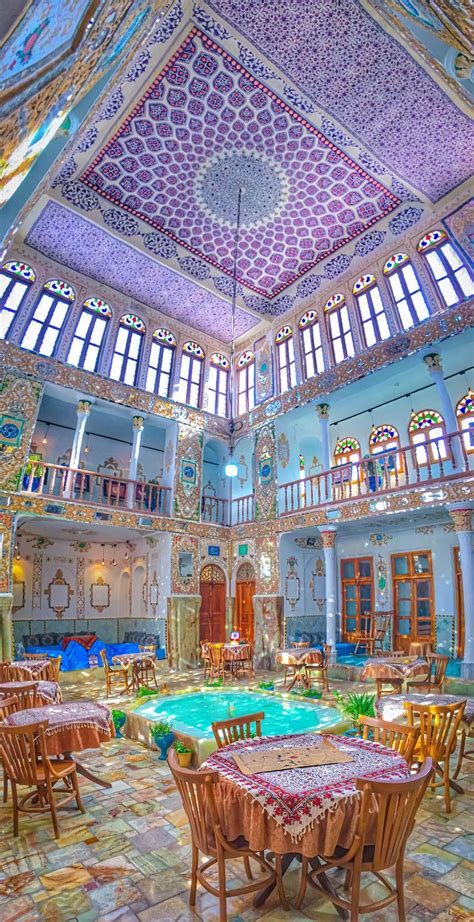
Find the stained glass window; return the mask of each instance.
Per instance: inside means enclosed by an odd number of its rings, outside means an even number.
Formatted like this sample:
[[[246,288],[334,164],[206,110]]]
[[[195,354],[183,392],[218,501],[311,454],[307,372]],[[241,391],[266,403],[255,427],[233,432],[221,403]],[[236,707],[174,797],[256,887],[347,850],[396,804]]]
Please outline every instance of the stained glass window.
[[[293,331],[291,326],[286,325],[277,332],[275,338],[280,392],[282,393],[295,386],[296,386],[296,370]]]
[[[98,297],[90,297],[84,303],[68,353],[67,362],[72,365],[93,372],[97,371],[102,346],[107,325],[112,316],[112,312],[108,304]]]
[[[5,339],[10,329],[20,307],[23,303],[31,284],[35,281],[36,276],[34,270],[26,264],[18,261],[7,261],[0,271],[0,339]]]
[[[169,397],[174,357],[176,345],[176,339],[172,333],[164,328],[158,328],[153,333],[151,345],[145,386],[147,390],[160,396],[160,397]]]
[[[435,462],[448,457],[446,442],[446,431],[444,419],[436,410],[420,410],[412,413],[409,425],[409,439],[415,450],[415,456],[418,467],[426,466],[431,462]]]
[[[326,303],[325,310],[329,336],[331,343],[335,362],[339,363],[355,354],[353,339],[347,306],[343,295],[339,293],[332,296]]]
[[[357,482],[359,478],[359,469],[358,464],[361,459],[361,454],[360,443],[354,437],[345,437],[337,441],[334,451],[334,458],[336,466],[345,466],[346,470],[342,475],[342,480],[347,481],[350,479],[353,483]],[[339,482],[336,475],[336,483]]]
[[[315,310],[307,310],[300,319],[298,324],[302,341],[305,367],[305,373],[307,379],[324,371],[324,357],[321,338],[321,329]]]
[[[386,457],[386,466],[390,473],[394,473],[396,469],[401,470],[402,463],[400,453],[400,439],[398,430],[393,426],[389,424],[384,424],[372,427],[369,438],[369,449],[371,454],[384,454]]]
[[[220,353],[213,353],[210,358],[210,367],[207,387],[208,401],[208,411],[222,417],[227,416],[228,408],[228,387],[230,363],[227,357]]]
[[[74,298],[74,291],[69,284],[60,280],[46,281],[23,335],[21,346],[26,349],[33,351],[45,356],[53,356],[57,350],[68,312],[72,305]]]
[[[452,306],[474,295],[474,282],[468,269],[444,230],[434,230],[423,237],[419,242],[417,249],[424,254],[432,276],[442,296],[446,306]]]
[[[200,345],[193,341],[188,341],[183,346],[180,369],[180,373],[176,397],[178,401],[196,408],[200,405],[202,374],[203,372],[203,362],[205,355],[204,351]]]
[[[239,416],[251,410],[255,407],[255,357],[253,352],[246,351],[242,353],[237,362],[238,384],[238,391],[237,410]]]
[[[353,286],[353,293],[356,297],[361,319],[365,341],[367,348],[389,337],[390,333],[385,310],[379,288],[373,275],[367,274],[360,277]]]
[[[113,380],[117,380],[131,386],[136,384],[140,360],[143,347],[145,324],[136,314],[126,314],[121,317],[113,354],[110,375]]]
[[[457,403],[456,412],[460,428],[463,432],[464,445],[467,452],[474,452],[474,395],[471,390]]]
[[[383,270],[388,280],[398,313],[402,329],[410,329],[413,325],[426,319],[430,316],[430,309],[423,292],[417,275],[414,268],[409,259],[408,255],[404,253],[398,253],[391,256],[386,262]]]

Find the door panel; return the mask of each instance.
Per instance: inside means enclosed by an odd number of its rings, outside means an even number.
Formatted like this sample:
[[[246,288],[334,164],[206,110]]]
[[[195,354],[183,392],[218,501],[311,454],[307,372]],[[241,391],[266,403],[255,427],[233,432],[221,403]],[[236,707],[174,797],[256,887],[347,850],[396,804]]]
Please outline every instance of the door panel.
[[[341,560],[341,567],[343,612],[343,636],[346,641],[354,641],[356,632],[370,630],[371,620],[373,609],[373,561],[371,557]]]
[[[240,631],[241,637],[252,643],[254,639],[254,626],[253,597],[255,594],[255,581],[236,582],[236,629]]]
[[[201,580],[200,585],[201,602],[200,619],[200,640],[207,640],[214,643],[218,643],[225,642],[225,619],[226,585],[224,580],[217,582]]]
[[[394,636],[395,648],[405,652],[409,651],[410,642],[420,640],[433,640],[433,629],[434,607],[433,584],[431,556],[430,552],[416,552],[392,556],[392,566],[393,594],[395,606],[395,625]]]

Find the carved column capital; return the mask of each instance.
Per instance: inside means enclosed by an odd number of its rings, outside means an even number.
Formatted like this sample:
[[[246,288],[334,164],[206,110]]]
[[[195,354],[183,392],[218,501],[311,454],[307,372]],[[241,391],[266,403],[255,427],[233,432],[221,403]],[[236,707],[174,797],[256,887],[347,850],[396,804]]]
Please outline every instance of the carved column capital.
[[[335,547],[337,536],[337,531],[335,527],[330,528],[332,529],[322,530],[320,528],[320,532],[323,543],[323,548],[326,549]]]
[[[471,525],[472,509],[468,508],[461,508],[459,509],[449,509],[449,513],[454,523],[456,533],[457,532],[471,532]]]
[[[327,403],[323,403],[316,405],[315,409],[319,419],[328,419],[329,417],[330,405]]]
[[[132,425],[134,430],[143,430],[144,425],[144,421],[145,421],[143,416],[133,416],[132,421]]]
[[[430,353],[425,355],[423,359],[424,363],[427,365],[429,372],[438,371],[443,372],[441,356],[437,353]]]
[[[78,414],[89,415],[92,404],[89,400],[82,399],[77,402],[76,409]]]

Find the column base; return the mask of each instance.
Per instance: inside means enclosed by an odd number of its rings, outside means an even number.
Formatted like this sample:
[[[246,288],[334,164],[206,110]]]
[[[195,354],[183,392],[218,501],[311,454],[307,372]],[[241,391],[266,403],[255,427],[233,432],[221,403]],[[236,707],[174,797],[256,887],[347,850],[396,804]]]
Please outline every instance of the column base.
[[[471,663],[463,661],[461,664],[461,678],[466,679],[470,679],[474,680],[474,662]]]
[[[275,669],[275,653],[283,645],[283,598],[279,596],[257,596],[253,596],[254,618],[255,655],[255,668],[262,668],[271,671]]]
[[[173,596],[168,599],[168,633],[169,649],[168,654],[170,666],[177,669],[195,668],[199,661],[199,613],[202,600],[200,596]]]

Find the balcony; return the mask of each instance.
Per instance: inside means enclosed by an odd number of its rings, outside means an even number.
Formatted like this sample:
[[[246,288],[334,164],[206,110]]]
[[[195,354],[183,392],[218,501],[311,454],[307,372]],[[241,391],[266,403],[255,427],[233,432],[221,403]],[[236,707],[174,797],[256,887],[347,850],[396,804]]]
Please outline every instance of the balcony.
[[[235,499],[231,501],[213,496],[203,495],[201,505],[201,521],[212,524],[223,525],[236,525],[254,521],[254,497],[252,493]]]
[[[120,508],[158,516],[171,516],[171,489],[157,484],[120,478],[113,474],[101,474],[96,471],[80,470],[48,463],[38,463],[37,468],[23,478],[23,493],[45,496],[51,498],[89,504],[112,509]]]
[[[279,516],[287,516],[299,511],[339,504],[364,497],[383,497],[409,488],[424,485],[440,486],[444,482],[464,477],[474,469],[474,454],[466,450],[469,445],[469,433],[457,432],[407,447],[372,455],[368,458],[332,468],[328,471],[282,484],[279,488]]]

